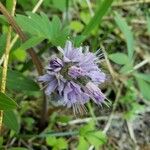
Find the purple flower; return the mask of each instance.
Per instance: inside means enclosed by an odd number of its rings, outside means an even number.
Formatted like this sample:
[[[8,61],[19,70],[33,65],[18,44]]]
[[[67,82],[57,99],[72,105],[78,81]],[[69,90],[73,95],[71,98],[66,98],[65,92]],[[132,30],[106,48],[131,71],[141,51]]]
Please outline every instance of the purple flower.
[[[38,78],[38,81],[44,83],[45,87],[45,94],[47,95],[51,95],[51,94],[55,95],[60,98],[61,104],[62,104],[68,107],[72,107],[77,109],[78,107],[82,106],[91,99],[97,104],[100,104],[104,102],[105,96],[101,91],[98,85],[102,83],[106,80],[106,77],[99,67],[99,58],[95,55],[97,54],[92,53],[87,49],[84,51],[82,47],[76,48],[74,48],[71,42],[67,41],[64,49],[58,47],[58,50],[61,52],[59,56],[55,57],[57,56],[51,58],[47,70],[46,74]]]
[[[106,97],[105,96],[101,91],[98,86],[91,82],[88,82],[85,87],[84,89],[86,94],[87,93],[90,97],[90,98],[94,100],[95,103],[100,104],[98,103],[103,103],[103,102]]]

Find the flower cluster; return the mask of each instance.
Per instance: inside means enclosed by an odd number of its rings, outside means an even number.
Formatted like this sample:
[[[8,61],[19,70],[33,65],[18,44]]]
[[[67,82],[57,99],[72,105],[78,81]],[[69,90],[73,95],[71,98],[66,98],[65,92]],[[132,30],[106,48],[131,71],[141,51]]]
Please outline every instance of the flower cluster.
[[[45,85],[45,94],[48,95],[55,95],[55,97],[59,98],[59,101],[61,101],[61,104],[67,106],[67,107],[82,106],[91,99],[97,104],[100,104],[104,102],[105,96],[101,91],[98,85],[102,83],[106,80],[106,77],[104,73],[100,70],[98,66],[99,58],[96,54],[96,53],[89,52],[88,48],[84,51],[82,47],[76,48],[74,48],[71,42],[67,41],[64,49],[58,47],[59,52],[60,50],[61,55],[59,56],[53,56],[50,60],[48,68],[47,66],[47,71],[45,75],[39,77],[37,81],[44,83]]]

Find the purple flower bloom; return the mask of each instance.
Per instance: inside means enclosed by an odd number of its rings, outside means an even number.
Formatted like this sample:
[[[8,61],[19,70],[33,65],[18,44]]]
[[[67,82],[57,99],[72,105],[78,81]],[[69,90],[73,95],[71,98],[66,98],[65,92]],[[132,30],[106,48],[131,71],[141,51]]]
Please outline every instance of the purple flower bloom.
[[[60,98],[61,104],[62,104],[68,107],[72,107],[82,106],[91,99],[97,104],[100,104],[104,102],[105,96],[101,91],[98,86],[98,85],[102,83],[106,80],[106,76],[105,75],[101,70],[98,65],[99,61],[99,59],[96,55],[96,54],[89,52],[88,50],[84,51],[82,47],[76,48],[74,48],[71,42],[67,41],[64,49],[58,47],[58,49],[61,53],[61,55],[56,57],[52,57],[48,66],[46,74],[38,78],[38,81],[44,83],[45,85],[45,91],[46,95],[51,95],[52,93],[56,95]]]

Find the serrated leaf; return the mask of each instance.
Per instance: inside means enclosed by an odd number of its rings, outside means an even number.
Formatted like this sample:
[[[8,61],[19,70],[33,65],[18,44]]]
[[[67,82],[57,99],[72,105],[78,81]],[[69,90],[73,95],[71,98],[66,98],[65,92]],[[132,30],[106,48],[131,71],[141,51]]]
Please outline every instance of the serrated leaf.
[[[136,78],[137,80],[138,85],[141,92],[141,93],[145,99],[150,100],[150,84],[149,84],[143,80],[139,78]]]
[[[17,103],[12,99],[3,93],[0,92],[0,110],[11,110],[17,108]]]
[[[19,113],[18,115],[16,111],[4,111],[4,123],[9,129],[14,130],[17,134],[19,132],[20,128]]]
[[[30,20],[27,16],[22,15],[18,15],[17,14],[16,19],[17,22],[24,32],[28,32],[26,33],[31,32],[29,33],[35,35],[39,36],[43,36],[43,32],[42,34],[39,29],[34,22],[34,20],[33,22],[31,18]],[[40,20],[39,21],[40,23]]]
[[[8,70],[7,81],[7,88],[14,90],[20,90],[24,91],[22,90],[29,91],[35,91],[39,90],[39,86],[32,80],[31,79],[24,76],[19,72],[10,70]],[[0,78],[1,80],[2,72],[2,68],[0,68]]]
[[[28,12],[27,13],[29,17],[22,15],[17,15],[16,20],[19,25],[20,25],[23,30],[24,31],[35,37],[36,36],[43,39],[48,39],[50,43],[51,42],[56,46],[64,46],[64,44],[68,36],[69,32],[69,31],[67,27],[62,27],[62,24],[58,16],[54,16],[51,22],[44,13],[42,13],[39,15],[34,13]]]
[[[123,53],[121,53],[117,52],[119,53],[114,53],[109,55],[109,58],[114,62],[121,65],[128,63],[129,63],[129,60],[127,55]]]
[[[115,21],[118,26],[124,35],[127,45],[128,55],[130,60],[132,60],[134,51],[134,41],[133,34],[125,19],[123,18],[116,12],[115,15]]]

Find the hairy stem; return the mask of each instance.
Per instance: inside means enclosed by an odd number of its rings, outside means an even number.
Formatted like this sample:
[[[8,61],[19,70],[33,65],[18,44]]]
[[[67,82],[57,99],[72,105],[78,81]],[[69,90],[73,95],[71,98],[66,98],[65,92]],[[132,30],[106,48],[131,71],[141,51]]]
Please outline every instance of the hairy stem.
[[[1,2],[0,3],[0,10],[4,16],[5,16],[12,27],[16,32],[19,36],[22,41],[25,42],[27,39],[26,35],[23,33],[21,29],[18,25],[14,19],[9,13]],[[33,49],[32,50],[31,48],[27,50],[32,59],[32,60],[36,67],[39,74],[40,75],[44,74],[43,73],[43,69],[41,68],[43,68],[39,58],[38,57]]]
[[[9,57],[10,48],[11,36],[12,29],[10,25],[8,28],[7,34],[6,45],[5,49],[4,56],[5,57],[2,70],[2,74],[1,87],[1,92],[4,93],[5,93],[6,86],[7,72]],[[3,116],[3,110],[0,110],[0,132],[2,132],[2,128]],[[16,0],[13,0],[13,5],[11,9],[12,9],[11,11],[11,15],[14,16],[16,4]]]

